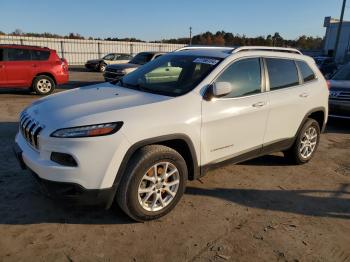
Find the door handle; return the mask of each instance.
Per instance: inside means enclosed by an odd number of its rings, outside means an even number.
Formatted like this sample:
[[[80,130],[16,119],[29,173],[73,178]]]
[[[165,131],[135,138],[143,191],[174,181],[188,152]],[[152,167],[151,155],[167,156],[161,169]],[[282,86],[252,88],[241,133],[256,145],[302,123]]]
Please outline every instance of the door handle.
[[[310,95],[306,92],[302,93],[299,95],[301,98],[306,98]]]
[[[4,65],[0,65],[0,67],[1,69],[5,67]]]
[[[262,107],[266,105],[266,102],[261,101],[256,103],[255,103],[251,106],[258,108]]]
[[[32,67],[37,67],[37,65],[35,64],[33,64]]]

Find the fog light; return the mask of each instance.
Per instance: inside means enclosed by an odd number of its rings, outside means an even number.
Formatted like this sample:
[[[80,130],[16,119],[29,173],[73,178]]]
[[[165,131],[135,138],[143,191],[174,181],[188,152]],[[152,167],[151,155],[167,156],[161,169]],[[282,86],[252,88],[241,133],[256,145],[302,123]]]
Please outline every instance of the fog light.
[[[77,166],[77,163],[73,157],[69,154],[56,152],[52,152],[50,158],[52,161],[64,166],[75,167]]]

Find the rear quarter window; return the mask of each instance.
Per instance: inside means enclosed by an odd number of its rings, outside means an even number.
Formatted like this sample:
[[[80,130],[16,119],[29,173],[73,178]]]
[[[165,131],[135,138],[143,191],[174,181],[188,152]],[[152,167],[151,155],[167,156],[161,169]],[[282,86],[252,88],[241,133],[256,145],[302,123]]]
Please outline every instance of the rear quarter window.
[[[34,60],[43,61],[48,60],[50,55],[50,51],[38,50],[31,50],[31,59]]]
[[[0,48],[0,61],[3,61],[3,49]]]
[[[267,58],[265,59],[266,61],[267,67],[270,83],[270,90],[276,90],[286,88],[300,84],[299,83],[299,78],[297,68],[295,62],[292,60],[287,59],[271,58]]]
[[[298,61],[296,62],[298,66],[302,77],[304,82],[308,82],[314,80],[316,77],[314,72],[313,71],[306,62],[302,61]]]

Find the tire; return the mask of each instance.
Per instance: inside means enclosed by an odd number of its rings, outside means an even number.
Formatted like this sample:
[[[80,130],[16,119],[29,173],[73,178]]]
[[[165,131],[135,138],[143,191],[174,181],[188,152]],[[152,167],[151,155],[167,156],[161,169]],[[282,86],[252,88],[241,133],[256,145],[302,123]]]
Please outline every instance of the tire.
[[[320,138],[320,128],[318,122],[313,119],[308,118],[299,132],[293,145],[290,149],[284,152],[284,155],[288,158],[295,164],[302,164],[306,163],[310,161],[314,155],[318,147]],[[307,144],[303,148],[303,144]]]
[[[33,82],[32,88],[35,93],[39,95],[47,95],[51,94],[54,90],[56,86],[56,85],[54,81],[51,77],[44,75],[40,75],[36,77]]]
[[[99,67],[98,68],[99,72],[102,72],[102,74],[105,70],[107,66],[105,63],[100,63]]]
[[[160,218],[170,212],[180,200],[185,190],[188,175],[186,163],[182,156],[176,151],[168,147],[161,145],[149,145],[138,150],[133,156],[129,162],[124,175],[118,189],[116,199],[122,210],[134,220],[141,222]],[[169,176],[164,182],[160,180],[167,172]],[[150,181],[158,179],[157,183]],[[157,173],[157,177],[153,175]],[[169,193],[171,191],[173,195]]]

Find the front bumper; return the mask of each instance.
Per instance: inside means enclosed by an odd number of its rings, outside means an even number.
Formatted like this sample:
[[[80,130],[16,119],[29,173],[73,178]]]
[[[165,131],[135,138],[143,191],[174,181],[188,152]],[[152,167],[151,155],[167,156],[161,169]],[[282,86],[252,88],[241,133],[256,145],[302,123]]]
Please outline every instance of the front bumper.
[[[117,172],[125,154],[130,145],[120,130],[115,134],[108,136],[89,138],[66,139],[46,137],[41,135],[39,138],[39,150],[33,148],[20,132],[17,135],[15,140],[18,147],[16,155],[20,157],[25,165],[42,179],[57,182],[77,184],[86,189],[107,189],[113,186]],[[52,161],[51,158],[53,152],[57,152],[71,155],[76,160],[77,166],[68,166]]]
[[[97,70],[98,66],[98,64],[94,63],[86,63],[85,66],[87,69],[93,70]]]
[[[78,183],[73,181],[77,178],[82,177],[79,168],[75,168],[63,166],[60,166],[53,162],[51,164],[47,159],[46,161],[36,152],[30,152],[30,150],[34,151],[34,149],[29,146],[24,144],[20,132],[16,137],[16,142],[13,148],[14,153],[22,169],[28,169],[40,186],[43,193],[48,196],[55,199],[62,200],[68,203],[84,205],[102,206],[106,208],[109,208],[113,202],[116,191],[117,184],[112,183],[110,187],[104,188],[87,188]],[[86,179],[85,183],[89,181],[89,176],[94,176],[94,173],[86,173],[83,175]],[[103,179],[108,173],[105,174],[101,174]],[[113,171],[115,177],[117,170]],[[37,154],[35,159],[35,154]]]
[[[121,79],[125,74],[117,73],[109,71],[105,71],[103,75],[106,82],[108,82]]]
[[[338,101],[329,99],[329,117],[337,118],[350,119],[350,101]]]

